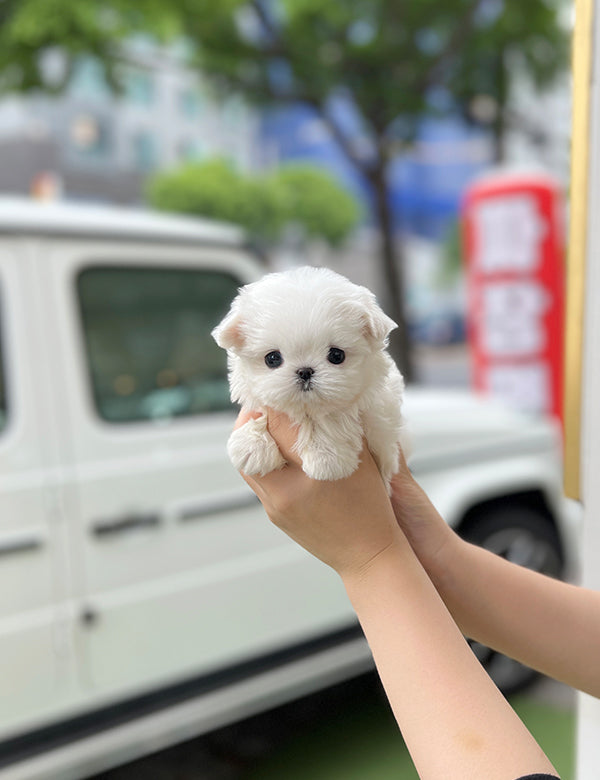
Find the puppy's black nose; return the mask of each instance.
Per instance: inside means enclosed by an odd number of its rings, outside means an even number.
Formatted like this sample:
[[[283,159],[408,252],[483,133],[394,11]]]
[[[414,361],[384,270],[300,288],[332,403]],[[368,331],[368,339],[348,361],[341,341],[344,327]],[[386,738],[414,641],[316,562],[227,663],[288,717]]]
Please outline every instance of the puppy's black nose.
[[[297,370],[296,373],[300,379],[304,382],[308,382],[314,374],[314,370],[309,367],[305,367]]]

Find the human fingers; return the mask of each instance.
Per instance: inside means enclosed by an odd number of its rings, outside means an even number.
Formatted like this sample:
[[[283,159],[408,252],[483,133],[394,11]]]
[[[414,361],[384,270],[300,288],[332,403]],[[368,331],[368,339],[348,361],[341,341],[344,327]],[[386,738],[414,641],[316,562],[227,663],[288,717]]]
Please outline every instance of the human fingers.
[[[261,417],[263,413],[256,411],[247,409],[242,407],[235,422],[234,427],[234,431],[246,424],[249,420],[253,419],[257,419]]]
[[[288,416],[284,413],[268,408],[267,413],[268,422],[267,426],[269,433],[276,442],[281,452],[285,459],[296,463],[300,463],[300,458],[295,450],[298,427],[292,423]],[[263,416],[264,412],[247,409],[243,407],[240,411],[234,425],[234,431],[241,427],[252,419],[258,419]]]
[[[292,463],[297,465],[301,464],[301,459],[296,449],[296,443],[298,431],[298,426],[294,424],[286,414],[269,408],[267,412],[268,421],[267,425],[269,433],[275,441],[282,455],[288,463]]]
[[[282,455],[287,463],[301,465],[301,459],[297,452],[295,447],[298,429],[297,425],[293,424],[286,414],[269,408],[265,411],[252,410],[242,407],[235,422],[233,430],[236,430],[240,428],[251,420],[261,418],[266,412],[267,416],[267,429],[269,434],[275,441]]]
[[[265,501],[266,497],[263,489],[259,482],[253,477],[241,471],[240,475],[247,484],[255,494],[263,506],[265,505]]]

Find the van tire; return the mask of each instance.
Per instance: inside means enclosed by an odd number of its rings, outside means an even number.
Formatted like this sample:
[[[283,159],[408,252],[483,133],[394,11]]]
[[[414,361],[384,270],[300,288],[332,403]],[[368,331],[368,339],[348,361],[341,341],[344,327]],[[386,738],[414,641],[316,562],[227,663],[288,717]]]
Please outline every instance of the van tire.
[[[555,528],[548,515],[530,507],[506,503],[471,515],[467,523],[458,529],[459,534],[466,540],[491,551],[512,562],[553,577],[560,577],[563,570],[564,558],[561,544]],[[471,647],[496,685],[507,696],[526,689],[539,678],[539,673],[477,642],[470,640]]]

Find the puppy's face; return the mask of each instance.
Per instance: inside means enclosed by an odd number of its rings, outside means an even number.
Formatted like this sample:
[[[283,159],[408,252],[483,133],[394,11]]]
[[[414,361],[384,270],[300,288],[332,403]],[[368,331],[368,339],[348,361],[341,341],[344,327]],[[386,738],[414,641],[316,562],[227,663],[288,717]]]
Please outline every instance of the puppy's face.
[[[371,293],[324,269],[306,268],[282,274],[274,274],[242,289],[229,314],[213,334],[219,344],[227,349],[230,356],[230,379],[233,399],[243,404],[269,406],[283,411],[300,412],[319,408],[340,409],[357,400],[374,378],[374,356],[384,348],[387,335],[394,324],[378,307]]]
[[[266,319],[247,336],[244,346],[239,351],[239,373],[232,380],[241,380],[247,393],[265,405],[284,410],[321,404],[336,406],[353,401],[362,391],[367,379],[369,352],[368,345],[360,329],[347,322],[344,328],[339,319],[331,312],[321,310],[322,317],[314,319],[307,328],[307,318],[297,311],[290,313],[282,308],[280,312],[271,311]]]

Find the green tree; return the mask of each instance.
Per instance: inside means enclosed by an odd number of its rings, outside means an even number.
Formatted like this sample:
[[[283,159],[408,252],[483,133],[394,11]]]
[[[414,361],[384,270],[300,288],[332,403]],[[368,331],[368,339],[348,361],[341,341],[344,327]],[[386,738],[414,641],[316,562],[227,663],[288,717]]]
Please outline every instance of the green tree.
[[[322,238],[334,247],[344,241],[357,224],[360,214],[356,201],[329,175],[310,165],[295,165],[283,166],[265,175],[242,174],[224,160],[216,159],[198,163],[187,163],[174,170],[155,174],[148,181],[146,191],[149,202],[156,208],[235,222],[243,226],[261,242],[270,243],[280,240],[286,227],[295,224],[305,239]]]
[[[329,174],[313,165],[301,164],[289,164],[278,167],[265,180],[281,195],[286,214],[285,225],[295,223],[299,226],[301,233],[306,239],[323,239],[333,246],[339,246],[358,224],[361,214],[357,201]]]
[[[399,243],[395,238],[389,198],[389,165],[398,152],[414,139],[421,117],[437,112],[435,96],[452,95],[453,104],[468,114],[473,101],[485,95],[498,105],[496,131],[502,133],[502,116],[507,94],[509,52],[518,52],[522,65],[539,85],[550,80],[565,63],[568,39],[557,18],[562,4],[557,0],[421,0],[306,0],[227,0],[216,5],[210,0],[194,0],[182,6],[187,33],[192,41],[203,42],[197,49],[197,63],[223,89],[240,91],[250,98],[265,103],[302,102],[317,111],[352,164],[372,186],[375,220],[380,229],[382,268],[388,294],[387,309],[401,326],[392,336],[392,350],[410,380],[413,372],[403,307],[404,289]],[[333,98],[342,94],[351,99],[363,125],[359,133],[348,134],[333,112]]]
[[[380,229],[382,270],[386,283],[388,312],[401,326],[392,336],[391,348],[409,380],[413,374],[407,331],[404,325],[404,289],[399,241],[395,240],[388,185],[391,160],[414,139],[421,117],[439,112],[450,103],[468,116],[483,96],[495,104],[495,132],[501,138],[509,77],[509,59],[518,54],[522,68],[541,86],[565,66],[569,37],[559,22],[564,0],[326,0],[169,0],[105,0],[101,5],[59,0],[4,0],[0,5],[0,21],[4,21],[0,44],[5,85],[31,87],[44,80],[36,64],[41,51],[55,45],[63,46],[71,57],[84,50],[95,54],[111,67],[118,53],[117,40],[137,29],[185,36],[190,45],[192,63],[211,76],[221,91],[242,92],[248,99],[271,104],[301,102],[313,108],[321,116],[346,156],[372,188],[374,220]],[[350,134],[338,121],[332,107],[339,94],[350,98],[360,118],[361,130]]]
[[[267,186],[256,177],[242,175],[225,160],[215,159],[204,162],[186,163],[171,171],[160,172],[149,178],[146,187],[146,196],[151,205],[161,210],[170,211],[234,222],[241,225],[262,240],[269,240],[278,235],[285,218],[284,205],[274,186]]]

